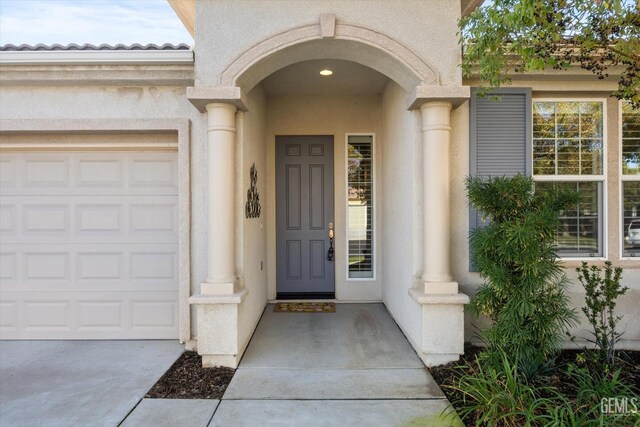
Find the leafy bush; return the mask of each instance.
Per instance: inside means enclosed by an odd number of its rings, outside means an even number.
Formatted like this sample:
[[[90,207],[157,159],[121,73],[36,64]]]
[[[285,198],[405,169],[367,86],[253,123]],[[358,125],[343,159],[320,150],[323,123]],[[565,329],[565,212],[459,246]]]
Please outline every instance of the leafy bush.
[[[615,345],[623,334],[616,331],[616,326],[623,317],[614,315],[617,297],[625,294],[628,289],[620,284],[623,269],[619,267],[613,268],[611,261],[605,261],[604,278],[601,269],[594,265],[590,267],[584,261],[581,268],[577,268],[578,277],[586,292],[585,302],[586,306],[582,310],[592,327],[594,337],[592,341],[598,350],[601,362],[605,365],[611,366],[615,365],[616,355]]]
[[[534,193],[532,178],[519,175],[511,178],[497,177],[486,180],[479,178],[467,178],[467,187],[470,203],[490,221],[485,227],[478,228],[471,233],[470,241],[476,267],[485,281],[472,301],[470,308],[477,314],[489,316],[493,324],[483,332],[494,360],[499,360],[496,351],[501,348],[513,361],[518,359],[522,369],[533,375],[561,346],[564,332],[577,321],[576,314],[569,306],[565,290],[567,280],[557,259],[555,238],[559,223],[558,217],[561,210],[576,204],[578,200],[578,193],[554,187],[548,191]]]

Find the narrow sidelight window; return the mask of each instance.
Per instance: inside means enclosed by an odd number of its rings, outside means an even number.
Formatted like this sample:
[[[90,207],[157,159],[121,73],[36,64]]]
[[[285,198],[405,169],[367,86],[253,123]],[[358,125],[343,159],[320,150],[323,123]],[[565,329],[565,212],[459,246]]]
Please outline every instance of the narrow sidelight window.
[[[623,252],[623,257],[635,257],[640,256],[640,110],[632,108],[631,104],[627,102],[621,102],[622,148],[621,164],[622,174],[622,220]]]
[[[374,253],[373,236],[374,224],[373,157],[373,135],[347,135],[347,211],[348,233],[348,279],[374,279]]]
[[[561,224],[557,234],[557,244],[558,254],[562,257],[585,257],[604,256],[603,245],[603,211],[605,172],[604,168],[605,162],[604,102],[587,100],[565,101],[533,101],[533,176],[536,182],[536,191],[543,191],[553,186],[568,187],[581,193],[581,201],[577,207],[560,213]]]

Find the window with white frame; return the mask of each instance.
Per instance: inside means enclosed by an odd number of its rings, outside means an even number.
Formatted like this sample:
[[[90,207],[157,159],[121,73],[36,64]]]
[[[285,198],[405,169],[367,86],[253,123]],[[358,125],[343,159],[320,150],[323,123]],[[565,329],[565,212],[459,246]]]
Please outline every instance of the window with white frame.
[[[373,176],[373,135],[347,135],[347,178],[348,182],[347,193],[348,249],[348,278],[353,279],[372,279],[374,275],[374,250],[373,241],[374,219]]]
[[[621,135],[622,139],[621,146],[621,175],[622,213],[623,257],[640,257],[640,109],[634,109],[629,102],[621,102]]]
[[[533,115],[533,142],[532,146],[533,176],[536,183],[536,191],[548,189],[554,186],[568,188],[578,191],[581,196],[580,203],[574,208],[561,212],[560,218],[561,224],[557,233],[557,250],[560,257],[588,257],[603,256],[603,209],[605,173],[604,101],[587,100],[535,100],[532,107]]]

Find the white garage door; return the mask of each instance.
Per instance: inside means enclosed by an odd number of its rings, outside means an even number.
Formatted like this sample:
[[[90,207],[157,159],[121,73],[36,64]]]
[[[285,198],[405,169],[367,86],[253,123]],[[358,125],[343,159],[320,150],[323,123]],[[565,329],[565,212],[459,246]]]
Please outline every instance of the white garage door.
[[[178,338],[177,297],[178,293],[177,156],[175,152],[106,152],[0,152],[0,337],[6,339],[101,339]]]

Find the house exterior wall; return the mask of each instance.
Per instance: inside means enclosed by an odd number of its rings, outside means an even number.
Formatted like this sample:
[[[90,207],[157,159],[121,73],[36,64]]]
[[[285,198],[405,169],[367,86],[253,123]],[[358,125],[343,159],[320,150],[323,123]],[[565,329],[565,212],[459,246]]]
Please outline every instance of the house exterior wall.
[[[335,145],[336,295],[340,301],[383,301],[416,349],[424,351],[429,305],[417,302],[408,292],[425,286],[420,277],[424,268],[424,198],[423,153],[426,138],[421,129],[420,111],[408,109],[411,94],[397,82],[390,81],[382,94],[355,96],[267,96],[259,84],[242,94],[246,110],[236,113],[235,265],[240,287],[249,291],[234,307],[222,302],[207,315],[230,322],[213,325],[237,341],[238,350],[234,357],[242,354],[268,300],[275,297],[275,135],[333,134]],[[410,50],[438,73],[440,86],[478,86],[473,78],[462,82],[456,24],[460,13],[460,2],[445,0],[295,1],[205,0],[196,2],[195,70],[165,66],[138,68],[134,66],[113,67],[123,79],[110,76],[108,67],[55,66],[8,69],[3,78],[14,79],[14,86],[0,86],[0,110],[3,120],[32,119],[47,121],[105,119],[120,121],[135,119],[188,119],[190,123],[190,248],[190,295],[199,294],[208,274],[208,250],[209,210],[208,191],[211,185],[225,185],[211,181],[208,163],[207,117],[189,102],[186,85],[217,87],[221,73],[244,52],[269,37],[309,24],[317,24],[322,14],[334,14],[338,23],[352,24],[389,37]],[[345,134],[350,133],[375,133],[376,227],[376,277],[370,281],[346,281],[346,221]],[[640,349],[640,266],[637,260],[620,260],[619,103],[609,98],[607,111],[607,258],[625,268],[624,284],[631,288],[617,306],[625,317],[619,329],[626,330],[621,347]],[[477,273],[470,273],[468,248],[469,216],[464,181],[469,172],[469,105],[467,101],[451,111],[450,180],[451,245],[450,252],[452,275],[463,293],[474,295],[482,281]],[[614,81],[599,81],[589,75],[573,79],[552,72],[514,79],[514,86],[533,88],[533,97],[549,98],[606,97],[615,87]],[[244,208],[251,164],[256,164],[262,213],[259,219],[245,219]],[[569,291],[576,308],[582,305],[584,294],[572,271],[579,263],[570,260],[564,264],[572,281]],[[466,313],[466,340],[471,338],[481,321]],[[191,310],[191,339],[198,339],[197,309]],[[331,58],[331,50],[309,50],[309,59]],[[584,324],[572,332],[584,337]]]
[[[352,0],[348,1],[330,0],[315,1],[311,0],[293,1],[282,0],[262,1],[240,0],[236,1],[209,0],[196,2],[196,26],[195,45],[199,51],[196,57],[196,85],[215,86],[221,73],[242,53],[266,38],[303,25],[317,23],[321,14],[335,14],[337,21],[362,26],[384,34],[396,40],[425,60],[439,73],[442,85],[460,85],[461,72],[458,66],[461,51],[457,42],[457,20],[460,15],[460,2],[447,0],[409,0],[397,1],[375,0],[368,1]]]
[[[422,208],[420,162],[422,152],[418,113],[403,109],[406,92],[394,82],[390,82],[385,89],[383,96],[382,117],[384,129],[383,136],[386,143],[381,147],[380,154],[382,165],[381,183],[383,196],[381,200],[382,214],[378,225],[382,228],[382,280],[384,284],[382,299],[396,321],[414,346],[421,347],[421,324],[422,308],[409,295],[408,290],[421,272],[422,248],[421,212]]]
[[[619,331],[625,331],[619,348],[640,349],[640,320],[637,315],[640,304],[640,261],[632,259],[621,259],[620,160],[619,101],[609,96],[616,86],[615,81],[600,81],[589,75],[567,82],[566,77],[556,74],[555,80],[548,75],[543,78],[521,77],[514,80],[513,87],[532,87],[532,100],[539,98],[567,99],[584,98],[606,100],[606,152],[607,170],[606,199],[603,204],[605,215],[603,222],[606,239],[605,257],[586,261],[603,267],[605,258],[624,268],[622,284],[630,288],[626,295],[620,298],[616,310],[623,318],[619,325]],[[469,213],[464,182],[469,173],[469,106],[468,102],[452,112],[452,154],[451,163],[452,207],[452,268],[455,278],[459,281],[461,290],[468,295],[474,295],[483,281],[478,273],[470,272],[468,251]],[[564,259],[563,264],[570,283],[567,290],[572,303],[579,315],[581,324],[569,332],[578,338],[576,343],[585,343],[584,338],[590,338],[588,324],[580,309],[584,304],[585,293],[574,270],[582,264],[579,260]],[[478,319],[467,311],[465,315],[465,339],[470,340],[477,335],[477,327],[486,325],[486,319]],[[465,84],[477,86],[479,81],[469,79]]]
[[[237,151],[239,158],[236,182],[241,183],[238,191],[237,216],[242,225],[237,236],[238,242],[236,246],[239,255],[236,260],[238,271],[241,275],[244,287],[250,291],[239,306],[238,327],[239,341],[241,348],[245,348],[259,320],[267,301],[267,274],[269,269],[267,262],[267,208],[274,203],[267,196],[267,172],[265,135],[267,123],[266,106],[266,97],[261,87],[257,87],[247,95],[249,110],[239,115],[238,122],[238,144]],[[249,170],[254,163],[258,174],[257,185],[261,207],[261,214],[259,218],[246,218],[244,210],[250,183]]]

